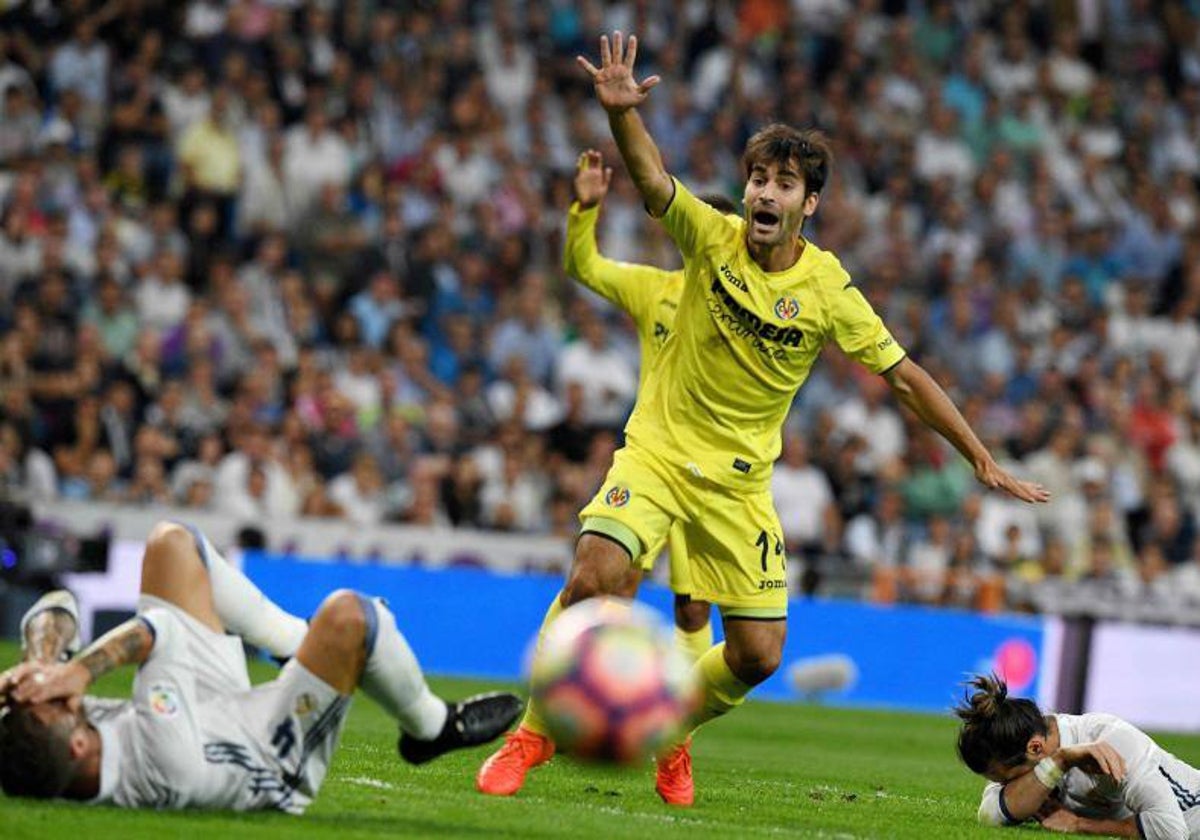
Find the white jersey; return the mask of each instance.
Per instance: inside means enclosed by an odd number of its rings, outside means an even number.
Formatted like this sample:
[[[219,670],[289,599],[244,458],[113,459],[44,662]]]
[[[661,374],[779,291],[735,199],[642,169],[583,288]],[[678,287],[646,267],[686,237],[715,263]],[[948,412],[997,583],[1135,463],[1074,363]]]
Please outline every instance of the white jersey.
[[[318,791],[336,746],[350,700],[292,660],[276,680],[251,688],[240,638],[214,632],[178,608],[152,597],[143,596],[138,615],[154,631],[155,646],[135,678],[132,700],[116,704],[90,701],[84,708],[101,738],[100,792],[94,801],[132,808],[210,808],[242,811],[272,809],[301,814]]]
[[[1140,836],[1149,840],[1200,840],[1200,772],[1163,749],[1141,730],[1113,715],[1095,713],[1082,715],[1055,714],[1061,746],[1066,747],[1088,742],[1105,741],[1121,755],[1126,765],[1126,779],[1119,784],[1106,775],[1091,775],[1075,767],[1066,772],[1056,791],[1063,805],[1074,814],[1095,819],[1136,820]],[[1004,807],[1001,784],[992,782],[985,787],[978,815],[981,822],[992,825],[1015,825]]]

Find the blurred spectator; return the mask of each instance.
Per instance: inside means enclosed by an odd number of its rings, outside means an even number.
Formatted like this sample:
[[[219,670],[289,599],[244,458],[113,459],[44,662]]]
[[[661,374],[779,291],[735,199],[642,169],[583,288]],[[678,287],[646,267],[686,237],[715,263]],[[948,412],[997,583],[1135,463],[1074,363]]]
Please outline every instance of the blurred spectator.
[[[557,379],[560,392],[573,381],[582,384],[584,391],[584,417],[593,425],[615,428],[622,423],[631,406],[637,385],[637,375],[627,358],[614,347],[603,322],[599,316],[587,310],[581,310],[585,313],[579,326],[579,339],[568,345],[559,356]]]
[[[498,324],[492,336],[489,361],[493,370],[504,371],[509,358],[514,355],[522,356],[528,374],[539,383],[548,383],[562,344],[559,331],[556,325],[547,321],[544,302],[547,287],[541,275],[529,274],[524,277],[516,294],[513,314]]]

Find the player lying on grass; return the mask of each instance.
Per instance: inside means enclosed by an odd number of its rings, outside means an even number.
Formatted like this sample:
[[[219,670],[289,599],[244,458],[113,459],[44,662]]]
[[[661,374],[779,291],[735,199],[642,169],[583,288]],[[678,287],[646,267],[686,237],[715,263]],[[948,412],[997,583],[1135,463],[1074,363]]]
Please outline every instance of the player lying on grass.
[[[1043,714],[1032,700],[1007,697],[1007,685],[996,676],[976,676],[969,684],[976,690],[955,710],[963,722],[958,741],[958,752],[967,767],[988,779],[978,814],[981,823],[998,826],[1017,825],[1032,819],[1055,831],[1146,838],[1150,840],[1195,840],[1200,837],[1200,772],[1159,747],[1147,734],[1113,715],[1094,713],[1081,715]]]
[[[0,676],[0,786],[8,795],[67,798],[127,807],[166,808],[274,809],[301,814],[318,792],[336,748],[354,689],[360,687],[400,724],[399,754],[411,763],[423,763],[453,749],[481,744],[502,733],[518,717],[523,703],[515,695],[496,693],[449,704],[431,692],[411,651],[384,602],[342,589],[327,597],[308,624],[273,604],[196,530],[164,522],[150,533],[143,561],[138,615],[66,661],[77,637],[73,597],[61,591],[41,599],[22,624],[25,661]],[[84,694],[95,679],[126,663],[139,665],[129,702],[95,701]],[[248,680],[243,638],[288,662],[276,679],[252,688]]]
[[[600,491],[581,513],[581,534],[561,601],[564,607],[592,596],[619,593],[632,563],[665,539],[673,523],[681,525],[692,570],[693,596],[719,605],[726,641],[703,654],[694,668],[704,701],[690,722],[694,728],[730,711],[779,667],[786,631],[787,597],[782,533],[770,490],[771,467],[781,451],[781,430],[795,395],[823,347],[832,341],[870,370],[885,377],[896,396],[924,422],[947,438],[971,464],[979,481],[1028,502],[1046,501],[1047,492],[1002,470],[937,383],[901,349],[834,256],[801,238],[803,221],[815,213],[831,167],[831,152],[822,134],[781,125],[768,126],[749,139],[743,158],[747,179],[743,196],[746,217],[726,216],[703,203],[667,173],[658,150],[636,111],[658,79],[634,80],[636,38],[601,38],[601,68],[581,58],[631,177],[651,215],[660,218],[683,256],[685,279],[673,330],[643,388],[626,429],[626,445],[619,451]],[[519,730],[481,769],[476,785],[485,793],[512,794],[521,788],[528,770],[553,756],[553,743],[531,731]],[[688,738],[658,759],[656,790],[670,804],[689,805],[695,797]]]

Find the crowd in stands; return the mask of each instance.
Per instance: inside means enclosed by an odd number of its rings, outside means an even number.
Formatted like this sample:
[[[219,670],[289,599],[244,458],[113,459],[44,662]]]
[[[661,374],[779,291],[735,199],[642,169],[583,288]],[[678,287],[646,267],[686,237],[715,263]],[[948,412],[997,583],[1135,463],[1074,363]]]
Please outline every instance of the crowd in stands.
[[[564,276],[560,261],[575,158],[593,146],[618,166],[603,114],[573,61],[606,29],[638,33],[640,73],[662,75],[643,112],[668,167],[696,191],[741,196],[740,148],[751,133],[773,119],[826,130],[839,156],[809,237],[838,255],[902,344],[945,385],[993,453],[1052,490],[1053,502],[1035,509],[981,492],[962,459],[897,407],[884,384],[830,348],[797,398],[774,481],[799,588],[835,592],[842,580],[879,599],[1028,610],[1135,610],[1141,618],[1200,615],[1200,21],[1195,4],[1165,0],[954,2],[947,0],[648,0],[515,2],[323,0],[16,0],[0,5],[0,485],[11,496],[207,508],[244,521],[301,516],[574,536],[576,513],[605,475],[637,386],[637,342],[626,318]],[[680,257],[619,170],[602,212],[600,248],[611,257],[675,268]]]

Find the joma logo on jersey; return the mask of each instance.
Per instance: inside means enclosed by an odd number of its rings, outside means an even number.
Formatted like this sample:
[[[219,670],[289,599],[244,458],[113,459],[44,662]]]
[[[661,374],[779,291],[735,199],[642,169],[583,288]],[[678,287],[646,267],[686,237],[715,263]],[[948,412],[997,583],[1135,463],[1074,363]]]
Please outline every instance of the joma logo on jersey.
[[[781,297],[776,302],[774,306],[774,311],[777,317],[783,320],[792,320],[799,314],[800,306],[797,300],[792,297]]]
[[[722,264],[719,269],[723,277],[732,285],[745,292],[749,291],[747,284],[743,280],[732,273],[727,265]]]
[[[621,485],[615,485],[606,492],[604,499],[604,503],[609,507],[620,508],[628,504],[631,497],[631,492],[628,488]]]
[[[768,341],[772,341],[791,347],[799,347],[804,334],[799,328],[783,326],[766,321],[737,302],[723,285],[718,277],[714,277],[710,289],[724,307],[733,317],[746,333]],[[799,304],[789,298],[795,305],[798,313]],[[778,310],[779,303],[775,306]]]

